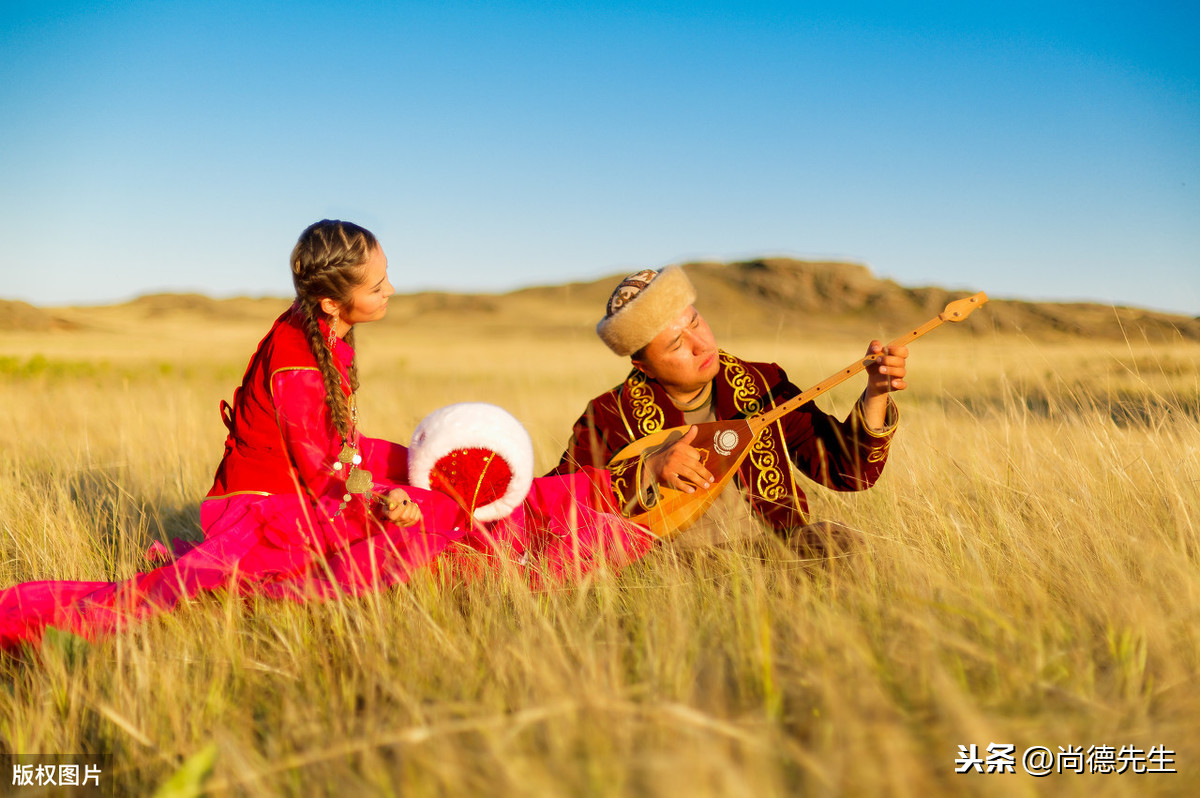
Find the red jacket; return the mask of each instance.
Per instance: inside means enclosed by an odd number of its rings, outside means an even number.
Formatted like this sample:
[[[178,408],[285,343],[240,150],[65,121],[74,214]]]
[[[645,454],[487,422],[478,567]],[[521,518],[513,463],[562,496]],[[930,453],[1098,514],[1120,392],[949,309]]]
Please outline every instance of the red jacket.
[[[266,495],[291,493],[338,500],[344,492],[345,471],[331,468],[344,443],[332,423],[326,403],[324,382],[305,335],[303,317],[295,304],[278,318],[250,360],[240,388],[235,391],[232,406],[222,401],[221,410],[228,431],[224,455],[207,498],[246,494]],[[407,480],[407,449],[383,440],[362,437],[358,440],[364,468],[371,471],[377,483]],[[350,390],[348,369],[353,357],[353,348],[339,339],[334,350],[334,361],[342,377],[342,389],[348,397]],[[328,332],[322,321],[322,335]]]

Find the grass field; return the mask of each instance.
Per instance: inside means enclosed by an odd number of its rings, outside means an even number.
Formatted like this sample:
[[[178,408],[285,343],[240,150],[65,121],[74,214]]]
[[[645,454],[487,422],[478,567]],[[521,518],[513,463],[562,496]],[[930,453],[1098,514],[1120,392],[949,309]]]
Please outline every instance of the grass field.
[[[110,753],[121,792],[148,795],[198,752],[216,752],[205,788],[212,794],[851,796],[997,795],[1114,796],[1195,795],[1200,787],[1200,345],[965,338],[945,329],[914,345],[900,431],[882,480],[871,492],[846,495],[810,490],[815,515],[858,527],[867,541],[852,557],[821,565],[778,547],[723,549],[683,557],[663,547],[629,569],[542,594],[503,574],[447,587],[427,578],[358,601],[300,605],[210,595],[98,645],[51,641],[39,661],[0,660],[0,745],[9,752]],[[167,320],[148,326],[112,324],[106,332],[0,336],[0,379],[6,407],[0,418],[0,587],[31,579],[113,579],[145,569],[140,554],[154,537],[198,536],[198,507],[223,448],[217,401],[229,397],[268,319],[206,328]],[[541,469],[551,466],[586,399],[623,377],[622,365],[592,340],[423,334],[384,325],[360,331],[363,425],[368,434],[404,441],[422,415],[450,401],[485,400],[505,406],[528,425]],[[1021,755],[1032,746],[1169,749],[1172,773],[1025,773]],[[801,386],[814,383],[859,356],[867,339],[847,334],[817,341],[735,340],[727,346],[744,357],[778,360]],[[960,746],[1012,744],[1016,774],[955,773]],[[860,385],[821,399],[824,408],[845,414]]]

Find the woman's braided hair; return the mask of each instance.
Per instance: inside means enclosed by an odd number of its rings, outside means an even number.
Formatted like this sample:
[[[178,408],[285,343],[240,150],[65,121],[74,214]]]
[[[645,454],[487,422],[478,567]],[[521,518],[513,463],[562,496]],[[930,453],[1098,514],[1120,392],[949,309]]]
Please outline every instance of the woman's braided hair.
[[[334,425],[343,439],[350,436],[349,408],[341,386],[341,377],[334,363],[332,354],[318,323],[325,315],[320,306],[321,299],[329,298],[341,308],[349,307],[352,292],[362,281],[364,264],[378,244],[374,234],[353,223],[336,220],[322,220],[311,225],[301,234],[293,250],[290,263],[299,307],[304,316],[307,339],[323,376],[326,392],[326,400]],[[352,360],[349,370],[351,392],[358,390],[357,364]],[[353,347],[353,328],[345,335],[345,341]]]

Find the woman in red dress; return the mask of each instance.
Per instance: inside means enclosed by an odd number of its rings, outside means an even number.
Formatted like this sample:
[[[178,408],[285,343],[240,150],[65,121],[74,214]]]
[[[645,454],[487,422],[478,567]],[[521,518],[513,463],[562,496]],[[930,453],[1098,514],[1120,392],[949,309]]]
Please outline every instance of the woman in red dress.
[[[360,434],[357,424],[354,326],[384,318],[393,288],[388,278],[386,254],[370,231],[348,222],[324,220],[304,230],[290,258],[297,299],[263,338],[230,405],[222,401],[222,415],[229,432],[213,486],[200,508],[204,540],[194,545],[176,543],[174,553],[152,546],[167,564],[120,582],[31,581],[0,591],[0,650],[39,642],[47,625],[92,638],[168,608],[202,591],[225,589],[298,600],[356,594],[404,581],[409,574],[443,556],[466,571],[505,561],[526,572],[533,585],[572,578],[603,563],[618,567],[642,555],[652,542],[646,530],[623,519],[614,509],[607,470],[589,468],[570,476],[534,478],[513,497],[505,442],[488,441],[447,454],[441,473],[410,481],[406,447]],[[481,481],[463,491],[453,472],[478,478],[479,452],[494,453],[505,477],[486,513],[449,496],[496,488]],[[410,482],[447,487],[448,492],[415,488]]]

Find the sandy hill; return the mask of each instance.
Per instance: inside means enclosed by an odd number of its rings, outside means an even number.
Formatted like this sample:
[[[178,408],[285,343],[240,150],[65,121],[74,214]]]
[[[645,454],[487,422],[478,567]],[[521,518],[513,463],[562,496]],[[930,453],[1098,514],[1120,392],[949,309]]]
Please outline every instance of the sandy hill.
[[[803,261],[785,258],[769,258],[731,263],[698,262],[683,265],[698,290],[698,305],[719,335],[735,329],[741,334],[799,333],[810,332],[893,333],[934,316],[949,302],[977,292],[978,288],[953,291],[937,287],[908,287],[874,276],[866,266],[851,263]],[[417,322],[434,326],[479,324],[501,335],[506,328],[537,329],[556,334],[590,334],[619,275],[614,275],[594,281],[528,288],[501,295],[421,293],[393,298],[389,324]],[[960,326],[976,334],[997,331],[1037,338],[1090,337],[1200,340],[1200,319],[1134,308],[1084,303],[1057,303],[994,299]]]
[[[13,301],[0,299],[0,331],[17,330],[39,332],[54,330],[66,330],[78,328],[78,323],[62,313],[44,310],[23,301]]]
[[[785,258],[768,258],[731,263],[698,262],[683,265],[699,291],[698,305],[719,335],[816,333],[891,334],[936,315],[950,301],[976,292],[979,288],[951,291],[936,287],[908,287],[874,276],[867,267],[854,263],[803,261]],[[529,333],[588,337],[619,274],[594,281],[528,288],[503,294],[424,292],[394,296],[386,325],[421,325],[450,333],[500,335]],[[1200,340],[1200,319],[1134,308],[1082,303],[1058,303],[995,299],[961,325],[972,334],[1003,332],[1041,339],[1078,337]],[[288,299],[278,298],[216,300],[199,294],[154,294],[118,306],[40,309],[26,303],[0,300],[0,330],[47,331],[84,331],[123,323],[194,319],[215,322],[253,322],[270,319],[286,306]]]

